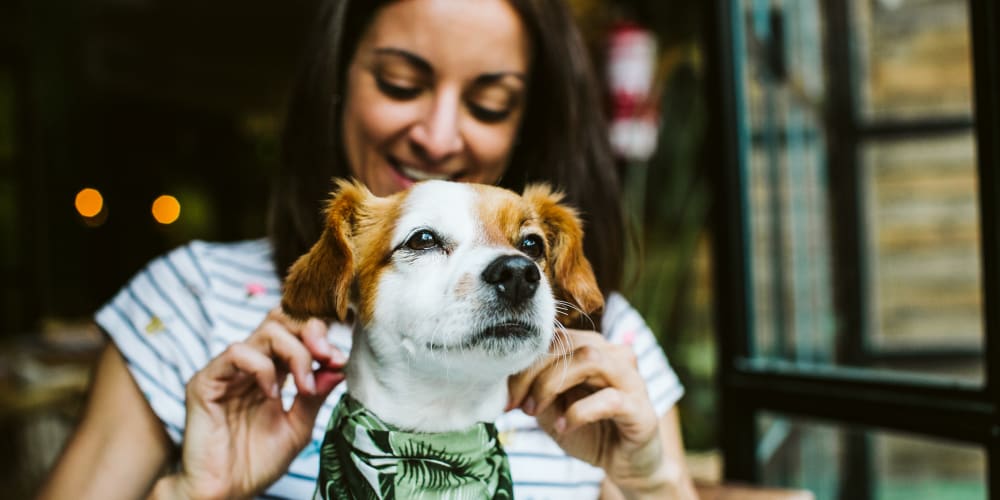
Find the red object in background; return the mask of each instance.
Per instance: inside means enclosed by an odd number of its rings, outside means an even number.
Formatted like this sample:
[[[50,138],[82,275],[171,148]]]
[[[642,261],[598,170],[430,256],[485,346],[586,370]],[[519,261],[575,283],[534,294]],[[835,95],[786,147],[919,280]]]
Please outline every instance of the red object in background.
[[[657,108],[651,98],[656,63],[657,47],[656,40],[652,32],[635,23],[624,21],[615,24],[609,32],[607,62],[607,75],[612,101],[612,112],[610,132],[612,145],[616,153],[624,159],[632,161],[645,161],[651,157],[656,147],[658,127],[658,117]]]

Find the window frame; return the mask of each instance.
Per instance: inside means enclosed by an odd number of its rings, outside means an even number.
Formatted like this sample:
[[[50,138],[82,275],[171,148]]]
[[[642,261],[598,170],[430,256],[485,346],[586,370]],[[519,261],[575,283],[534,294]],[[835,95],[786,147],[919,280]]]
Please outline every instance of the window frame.
[[[1000,499],[1000,254],[1000,5],[990,0],[968,0],[973,68],[975,122],[956,117],[929,121],[918,126],[881,122],[863,124],[855,114],[853,90],[847,81],[831,81],[828,90],[832,107],[847,102],[829,115],[828,127],[847,133],[847,147],[840,147],[843,136],[829,138],[830,173],[831,205],[843,223],[833,236],[837,275],[835,307],[844,329],[855,332],[854,341],[837,346],[847,358],[868,356],[861,334],[865,318],[862,259],[863,229],[858,189],[857,138],[889,136],[903,133],[940,132],[973,128],[976,141],[981,249],[984,384],[971,385],[915,376],[871,377],[863,370],[829,366],[806,370],[800,365],[752,360],[752,285],[749,270],[749,229],[744,222],[748,206],[741,152],[746,145],[736,84],[743,79],[736,64],[734,44],[743,29],[734,9],[737,0],[718,0],[707,5],[706,41],[706,83],[710,109],[709,138],[704,157],[714,176],[713,248],[715,325],[717,334],[719,441],[723,456],[723,473],[726,480],[759,482],[762,475],[754,453],[757,441],[756,415],[764,410],[841,424],[907,432],[981,446],[987,457],[986,473],[989,498]],[[836,0],[819,2],[828,26],[846,36],[849,20],[847,2]],[[835,67],[851,68],[846,41],[842,50],[827,46],[827,63]],[[871,481],[864,469],[869,462],[862,460],[847,470],[848,475],[860,474],[861,489]],[[848,71],[831,78],[850,79]]]

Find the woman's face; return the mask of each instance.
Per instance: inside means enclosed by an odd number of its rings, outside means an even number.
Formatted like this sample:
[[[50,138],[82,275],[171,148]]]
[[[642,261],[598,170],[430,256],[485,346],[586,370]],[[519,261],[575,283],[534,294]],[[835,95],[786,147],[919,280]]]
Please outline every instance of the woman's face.
[[[528,38],[515,11],[503,0],[406,0],[391,3],[381,9],[362,38],[348,70],[342,127],[345,149],[351,172],[377,195],[384,196],[402,190],[418,180],[436,178],[495,184],[505,170],[517,133],[526,98],[530,48]]]

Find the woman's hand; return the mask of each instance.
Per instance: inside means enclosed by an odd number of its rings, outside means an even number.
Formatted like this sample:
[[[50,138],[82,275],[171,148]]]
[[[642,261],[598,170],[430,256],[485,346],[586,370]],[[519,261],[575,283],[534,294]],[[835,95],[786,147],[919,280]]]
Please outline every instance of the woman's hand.
[[[275,308],[246,341],[233,344],[196,374],[187,385],[186,398],[187,413],[182,455],[182,471],[157,483],[153,496],[181,498],[246,498],[260,492],[286,472],[291,462],[310,440],[316,416],[328,394],[345,378],[341,370],[347,358],[326,341],[326,324],[316,319],[297,323]],[[286,412],[280,398],[280,387],[289,373],[293,377],[299,393]],[[313,370],[312,361],[319,362],[319,369]]]
[[[647,393],[645,382],[639,374],[636,357],[631,346],[610,344],[599,333],[567,330],[564,338],[554,343],[549,356],[545,361],[511,378],[509,382],[510,396],[509,408],[519,407],[526,413],[537,417],[540,426],[570,455],[604,469],[609,480],[631,496],[646,494],[653,498],[675,498],[678,483],[686,479],[678,457],[670,457],[661,437],[661,425]]]

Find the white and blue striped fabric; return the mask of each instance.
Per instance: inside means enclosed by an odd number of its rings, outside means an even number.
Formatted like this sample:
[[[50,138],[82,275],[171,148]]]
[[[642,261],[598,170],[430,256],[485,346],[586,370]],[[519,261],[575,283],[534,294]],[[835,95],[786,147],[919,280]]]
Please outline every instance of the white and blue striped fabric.
[[[193,374],[232,343],[246,338],[280,301],[280,283],[271,260],[271,247],[265,239],[233,243],[192,242],[154,260],[96,314],[96,320],[115,342],[137,383],[174,442],[180,444],[185,425],[184,386]],[[597,499],[604,471],[567,456],[537,425],[535,419],[516,410],[503,415],[496,423],[510,460],[515,499]],[[659,415],[665,414],[683,394],[683,389],[646,323],[620,294],[612,294],[606,304],[602,330],[612,343],[630,343],[634,349],[653,404]],[[333,392],[319,414],[313,432],[313,440],[292,463],[287,474],[269,488],[260,498],[308,499],[313,494],[318,468],[318,451],[332,408],[344,390],[344,383]],[[328,333],[332,343],[346,353],[351,349],[350,328],[344,325],[333,325]],[[282,391],[287,404],[295,395],[294,385],[286,384]]]

